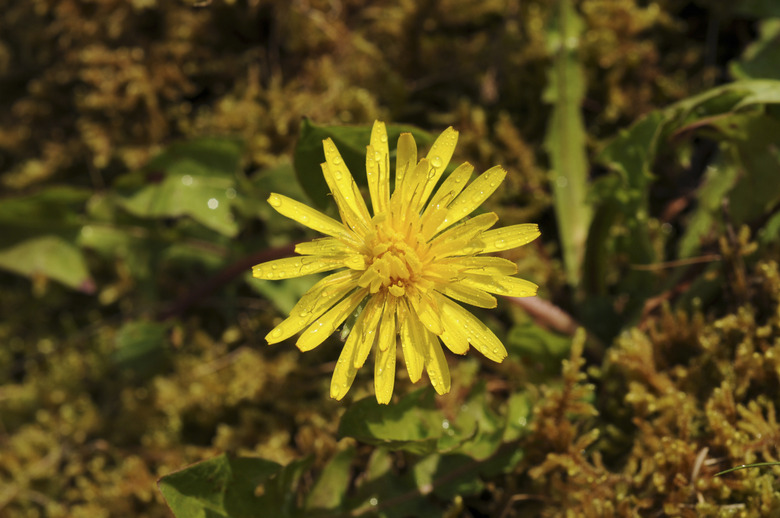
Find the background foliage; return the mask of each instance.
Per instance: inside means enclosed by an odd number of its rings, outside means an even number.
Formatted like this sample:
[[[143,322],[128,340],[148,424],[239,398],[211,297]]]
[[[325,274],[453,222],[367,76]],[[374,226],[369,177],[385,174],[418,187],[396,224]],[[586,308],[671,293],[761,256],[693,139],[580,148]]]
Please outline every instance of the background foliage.
[[[0,4],[0,369],[0,516],[356,516],[634,516],[767,516],[780,512],[776,467],[713,475],[736,464],[778,460],[776,409],[780,385],[780,282],[777,255],[780,155],[778,9],[773,2],[591,0],[366,2],[282,1],[35,0]],[[267,347],[261,338],[313,281],[254,282],[248,274],[252,264],[291,253],[291,243],[311,235],[273,212],[264,201],[271,190],[328,207],[321,182],[311,176],[322,135],[331,135],[359,162],[368,126],[375,118],[411,125],[421,143],[449,124],[462,131],[457,157],[483,170],[499,162],[509,170],[506,187],[486,204],[507,224],[537,221],[544,232],[537,244],[507,254],[541,289],[539,300],[503,301],[496,312],[480,314],[508,346],[510,357],[498,366],[472,355],[452,361],[453,390],[446,398],[412,386],[401,371],[394,405],[379,407],[372,401],[370,372],[360,372],[346,403],[326,397],[339,338],[303,356],[289,344]]]

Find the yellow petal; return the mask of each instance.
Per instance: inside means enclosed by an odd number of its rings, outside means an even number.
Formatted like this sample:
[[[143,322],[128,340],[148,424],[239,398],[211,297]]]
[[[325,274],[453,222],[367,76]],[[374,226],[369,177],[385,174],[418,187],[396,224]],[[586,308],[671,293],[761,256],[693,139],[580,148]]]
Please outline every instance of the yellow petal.
[[[351,191],[342,190],[341,186],[335,183],[334,175],[330,172],[330,167],[328,163],[322,163],[321,166],[324,176],[333,196],[338,208],[341,219],[354,231],[360,234],[366,233],[368,229],[368,223],[370,219],[367,214],[363,215],[356,208],[356,203],[354,200],[359,199],[365,208],[364,202],[356,184],[352,180],[350,187]]]
[[[277,343],[290,337],[305,328],[355,288],[357,276],[356,272],[346,270],[329,275],[318,282],[303,295],[290,312],[290,316],[268,333],[265,338],[269,344]]]
[[[483,234],[481,238],[485,244],[482,253],[486,253],[493,252],[515,248],[531,242],[541,235],[537,224],[519,224],[488,231]]]
[[[432,384],[437,393],[441,395],[448,393],[451,388],[451,378],[446,358],[438,339],[433,335],[429,333],[425,343],[426,347],[425,358],[425,367]]]
[[[444,326],[447,331],[462,332],[466,337],[469,343],[487,358],[500,363],[507,355],[505,347],[490,329],[476,317],[458,304],[442,296],[440,302],[442,309],[442,318]]]
[[[395,377],[396,349],[395,340],[392,340],[388,347],[384,350],[377,348],[375,354],[375,373],[374,378],[376,399],[379,404],[389,404],[393,392]]]
[[[352,339],[351,333],[341,352],[332,376],[330,391],[330,397],[340,401],[346,395],[354,380],[358,369],[354,365],[354,359],[356,351],[356,345],[357,339]]]
[[[466,274],[460,282],[465,285],[492,293],[506,296],[517,297],[528,297],[537,295],[538,286],[534,283],[520,278],[502,275],[498,276],[492,275],[480,275]]]
[[[299,337],[296,344],[301,351],[308,351],[318,346],[334,332],[338,326],[342,324],[347,317],[354,312],[357,307],[367,294],[367,290],[360,288],[337,304],[311,324]]]
[[[442,264],[450,264],[459,268],[462,272],[467,274],[491,276],[494,275],[513,275],[517,273],[517,265],[513,262],[503,258],[488,256],[473,256],[469,257],[454,257],[442,260]]]
[[[447,217],[437,230],[440,231],[458,221],[472,212],[484,202],[498,187],[504,179],[506,175],[506,171],[500,166],[494,166],[474,180],[450,205]]]
[[[407,217],[416,216],[419,214],[423,201],[423,190],[428,177],[432,173],[432,169],[428,160],[424,158],[411,170],[411,175],[408,171],[403,181],[402,190],[403,198],[403,202],[406,206],[409,213]]]
[[[323,145],[326,161],[328,167],[323,169],[326,181],[330,187],[331,191],[338,200],[337,191],[342,199],[346,202],[355,213],[366,221],[370,218],[364,199],[360,193],[352,176],[333,141],[329,138],[323,141]]]
[[[462,282],[448,283],[442,288],[441,292],[446,295],[457,300],[471,305],[489,309],[497,307],[497,301],[494,297],[482,290],[468,285]]]
[[[296,253],[302,255],[311,255],[328,256],[332,257],[337,256],[343,258],[348,254],[354,252],[353,248],[340,239],[334,238],[320,238],[310,241],[296,244],[295,249]]]
[[[418,297],[409,297],[408,299],[414,311],[409,316],[413,319],[416,317],[428,330],[437,335],[442,332],[442,326],[440,318],[438,306],[434,298],[421,293]]]
[[[428,159],[432,167],[432,175],[428,177],[422,199],[423,203],[427,200],[450,161],[456,147],[458,139],[458,132],[451,127],[449,127],[437,137],[426,158]]]
[[[367,179],[372,203],[373,211],[375,215],[385,211],[389,200],[389,154],[388,139],[384,122],[375,121],[373,126],[366,158],[366,163]]]
[[[305,256],[301,257],[293,257],[274,260],[259,264],[253,267],[253,275],[255,278],[271,280],[293,278],[335,269],[344,266],[343,262],[337,259],[312,256]]]
[[[473,172],[473,166],[466,162],[457,167],[444,181],[441,186],[434,195],[426,209],[427,212],[444,198],[449,195],[453,200],[465,188]]]
[[[423,370],[425,349],[424,344],[427,332],[417,318],[413,315],[407,315],[401,326],[400,333],[402,348],[406,365],[410,380],[414,383],[420,379]]]
[[[417,163],[417,149],[415,139],[411,133],[402,133],[399,137],[397,145],[396,171],[395,184],[395,189],[398,190],[402,184],[406,172],[413,170]]]
[[[302,203],[277,193],[271,193],[268,199],[268,203],[279,213],[314,230],[326,235],[354,240],[351,233],[343,224]]]
[[[469,250],[480,250],[484,247],[481,238],[479,243],[475,243],[470,247],[472,241],[498,221],[498,216],[492,212],[481,214],[462,223],[438,235],[431,243],[431,252],[435,257],[440,258],[447,257],[453,255],[463,255],[476,252],[469,252]]]
[[[397,298],[388,295],[380,322],[379,331],[379,335],[377,341],[378,348],[383,351],[387,350],[390,347],[391,343],[395,343],[397,334],[396,320]]]
[[[354,366],[359,369],[364,363],[373,345],[378,334],[378,329],[384,306],[384,298],[378,295],[371,297],[363,310],[359,316],[349,336],[350,340],[355,335],[357,342],[357,351],[354,358]]]

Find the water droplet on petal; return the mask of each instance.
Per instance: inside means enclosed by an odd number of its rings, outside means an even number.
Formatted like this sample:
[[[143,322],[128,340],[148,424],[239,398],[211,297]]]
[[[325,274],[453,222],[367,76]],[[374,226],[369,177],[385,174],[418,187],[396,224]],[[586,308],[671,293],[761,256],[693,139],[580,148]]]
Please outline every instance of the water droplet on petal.
[[[337,165],[341,164],[342,160],[339,156],[335,156],[332,161],[333,163],[333,164]]]
[[[278,328],[275,328],[271,333],[271,337],[275,337],[274,338],[278,337],[282,334],[282,330]]]
[[[382,154],[380,152],[376,151],[374,156],[375,160],[375,161],[380,162],[382,158]]]
[[[494,246],[497,248],[500,248],[505,246],[506,245],[506,241],[503,239],[499,239],[494,242]]]
[[[340,170],[336,170],[334,173],[334,176],[336,180],[340,180],[342,177],[343,176]]]
[[[433,167],[437,168],[441,167],[442,163],[442,161],[441,157],[437,155],[438,156],[434,156],[431,160],[431,165],[432,163]]]
[[[282,202],[281,198],[275,194],[270,196],[268,200],[269,204],[273,206],[273,207],[277,207],[281,206]]]
[[[383,143],[387,142],[388,138],[387,139],[387,135],[384,134],[380,136],[380,141]]]

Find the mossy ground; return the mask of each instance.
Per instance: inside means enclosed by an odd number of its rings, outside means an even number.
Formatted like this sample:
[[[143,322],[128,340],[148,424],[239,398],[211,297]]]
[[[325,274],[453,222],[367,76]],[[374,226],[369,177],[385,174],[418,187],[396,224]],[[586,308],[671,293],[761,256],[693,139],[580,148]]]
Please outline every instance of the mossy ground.
[[[543,286],[541,296],[569,309],[575,299],[563,279],[542,141],[550,109],[540,101],[550,61],[545,29],[551,10],[549,1],[309,2],[216,0],[197,7],[193,2],[36,0],[10,3],[0,16],[0,183],[9,199],[66,183],[110,198],[115,179],[140,167],[171,142],[205,136],[240,136],[246,145],[241,168],[250,180],[289,162],[302,116],[323,124],[364,124],[378,118],[437,129],[452,124],[462,132],[457,155],[481,170],[500,162],[510,171],[505,190],[488,203],[506,223],[538,220],[544,232],[541,245],[515,255],[525,276]],[[0,273],[0,515],[11,517],[171,516],[154,484],[160,476],[223,452],[259,456],[285,464],[313,453],[315,473],[336,452],[338,420],[346,405],[327,398],[337,340],[304,355],[288,345],[265,347],[263,337],[280,315],[276,306],[236,280],[171,312],[172,303],[220,271],[160,260],[149,281],[137,279],[130,259],[109,260],[92,252],[88,257],[97,288],[81,294],[49,281]],[[494,478],[481,494],[441,505],[454,516],[780,516],[779,468],[749,469],[714,478],[716,472],[744,463],[778,460],[779,430],[775,410],[780,382],[780,275],[773,246],[754,247],[745,233],[713,245],[722,260],[691,269],[684,281],[714,284],[714,295],[679,305],[680,291],[669,291],[610,343],[577,341],[564,365],[512,358],[498,367],[472,358],[453,365],[453,392],[438,403],[453,416],[478,379],[485,379],[490,403],[499,409],[511,391],[530,390],[534,408],[527,435],[517,443],[527,454],[512,473]],[[579,48],[589,87],[583,109],[591,152],[638,117],[723,81],[728,65],[756,36],[752,22],[724,9],[719,2],[582,0],[576,5],[587,26]],[[126,368],[116,361],[116,340],[127,321],[168,321],[165,350],[142,368]],[[660,182],[650,223],[657,226],[702,173],[692,166],[688,183]],[[283,237],[259,216],[233,239],[278,244],[301,237],[300,231],[284,226]],[[509,328],[532,318],[506,303],[488,323],[505,336]],[[370,374],[360,374],[351,398],[370,394]],[[360,478],[372,449],[361,445],[353,476]],[[402,473],[410,460],[398,453],[393,468]],[[401,371],[396,392],[412,389]]]

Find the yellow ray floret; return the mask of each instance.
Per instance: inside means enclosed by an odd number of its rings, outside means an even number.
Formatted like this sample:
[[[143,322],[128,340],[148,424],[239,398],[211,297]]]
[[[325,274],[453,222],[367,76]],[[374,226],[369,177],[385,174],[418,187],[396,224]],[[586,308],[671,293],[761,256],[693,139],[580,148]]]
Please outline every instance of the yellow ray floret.
[[[498,336],[459,303],[485,308],[497,307],[496,295],[515,297],[534,296],[538,288],[534,283],[514,277],[518,266],[507,259],[481,255],[523,246],[541,235],[536,224],[519,224],[491,230],[499,218],[492,212],[466,219],[496,190],[508,173],[497,165],[468,183],[474,168],[465,162],[445,177],[445,172],[454,153],[459,133],[450,127],[439,136],[426,156],[420,159],[414,138],[409,132],[399,136],[391,194],[390,154],[385,123],[375,122],[367,148],[366,173],[371,211],[333,141],[323,141],[326,159],[321,168],[339,212],[341,222],[280,194],[272,193],[267,201],[281,214],[327,236],[295,245],[299,256],[267,262],[253,267],[253,275],[258,279],[276,280],[336,270],[315,284],[294,307],[289,316],[266,335],[268,343],[277,343],[300,333],[296,343],[303,352],[315,348],[352,316],[353,321],[332,376],[330,396],[339,400],[346,395],[361,367],[373,350],[375,395],[379,403],[389,404],[394,389],[398,340],[410,380],[417,383],[424,370],[438,394],[448,393],[452,383],[443,344],[454,354],[464,354],[472,347],[491,360],[500,362],[508,355]]]

